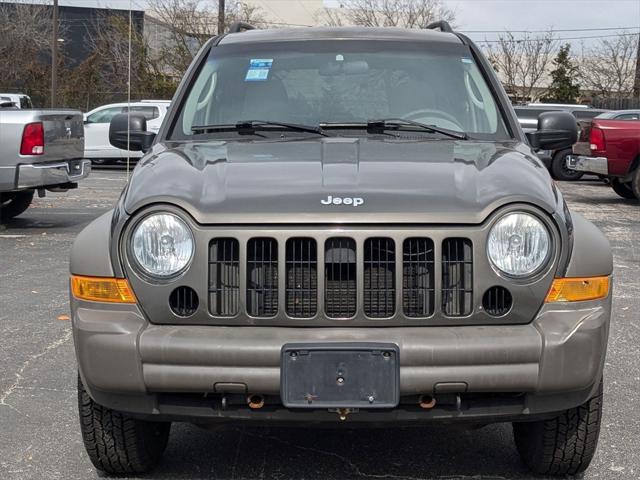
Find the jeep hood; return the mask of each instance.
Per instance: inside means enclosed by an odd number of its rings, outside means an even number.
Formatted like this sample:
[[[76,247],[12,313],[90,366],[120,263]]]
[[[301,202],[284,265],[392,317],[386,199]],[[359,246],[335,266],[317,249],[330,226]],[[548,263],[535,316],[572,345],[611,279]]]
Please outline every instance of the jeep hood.
[[[558,200],[556,190],[545,168],[526,146],[515,142],[498,143],[477,141],[376,139],[372,138],[322,138],[301,140],[221,141],[178,143],[157,143],[136,168],[123,200],[126,211],[132,214],[146,205],[157,203],[171,203],[183,208],[200,224],[326,223],[480,223],[494,210],[504,204],[519,202],[534,204],[551,213],[555,211]],[[329,197],[362,198],[363,204],[323,204]]]

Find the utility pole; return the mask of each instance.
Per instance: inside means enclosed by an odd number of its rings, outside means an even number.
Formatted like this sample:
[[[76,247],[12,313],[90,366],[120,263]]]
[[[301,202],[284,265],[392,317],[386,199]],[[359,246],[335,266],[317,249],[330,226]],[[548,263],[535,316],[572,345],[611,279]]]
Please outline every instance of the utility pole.
[[[633,92],[635,97],[640,97],[640,34],[638,34],[638,46],[636,54],[636,64],[634,84]]]
[[[51,61],[52,62],[51,69],[51,108],[56,108],[57,80],[58,57],[57,53],[58,43],[58,0],[53,0],[53,9],[52,22],[53,20],[52,30]]]
[[[225,22],[225,0],[219,0],[218,3],[218,20],[217,31],[218,35],[220,35],[224,32]]]

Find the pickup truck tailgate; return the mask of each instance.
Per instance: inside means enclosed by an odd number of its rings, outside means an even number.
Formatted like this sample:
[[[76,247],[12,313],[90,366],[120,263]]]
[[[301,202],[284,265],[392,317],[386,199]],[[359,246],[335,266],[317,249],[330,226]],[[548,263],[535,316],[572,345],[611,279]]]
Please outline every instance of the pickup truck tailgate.
[[[38,163],[82,158],[84,153],[84,127],[82,113],[75,110],[42,109],[44,110],[0,110],[0,165],[7,165],[23,163]],[[25,124],[42,122],[44,133],[44,153],[40,155],[20,155],[20,147]]]
[[[590,137],[590,133],[592,122],[591,118],[590,120],[582,120],[578,121],[579,129],[579,133],[577,142],[573,146],[572,150],[574,155],[583,155],[587,156],[591,154],[589,139]]]
[[[76,110],[54,109],[11,110],[7,109],[0,109],[0,191],[11,191],[67,184],[87,176],[90,171],[90,162],[84,159],[84,126],[82,113]],[[25,126],[33,123],[42,125],[44,149],[41,154],[21,155],[21,147]],[[35,147],[40,145],[40,137],[35,133]]]
[[[84,151],[84,130],[83,117],[81,113],[76,111],[70,111],[66,113],[53,112],[49,113],[42,113],[39,120],[43,123],[45,142],[44,155],[38,156],[41,161],[67,159],[78,159],[83,157]],[[32,164],[36,158],[31,160]]]

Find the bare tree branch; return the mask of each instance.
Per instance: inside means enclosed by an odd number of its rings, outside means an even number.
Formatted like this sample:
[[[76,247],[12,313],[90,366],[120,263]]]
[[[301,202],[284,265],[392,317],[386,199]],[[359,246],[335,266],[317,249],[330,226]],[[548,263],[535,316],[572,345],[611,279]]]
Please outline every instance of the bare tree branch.
[[[149,23],[150,35],[155,35],[161,38],[161,42],[154,42],[152,38],[147,37],[150,44],[150,55],[156,60],[164,63],[168,71],[172,71],[176,75],[181,76],[191,62],[195,54],[209,38],[217,35],[217,14],[218,2],[213,0],[149,0],[149,5],[153,19]],[[260,8],[243,2],[228,2],[225,18],[226,27],[237,21],[243,21],[259,26],[263,26],[263,15]]]
[[[2,65],[2,75],[0,75],[0,85],[1,89],[14,88],[41,88],[47,80],[50,70],[50,64],[45,60],[51,48],[51,12],[48,8],[41,5],[0,3],[0,65]]]
[[[553,53],[558,45],[554,32],[550,30],[542,35],[525,34],[522,38],[516,39],[511,32],[507,32],[499,37],[498,41],[487,49],[489,59],[498,72],[508,92],[516,102],[521,102],[535,99],[534,91],[543,87],[544,80],[553,59]]]
[[[455,12],[444,5],[441,0],[342,0],[340,9],[326,8],[317,20],[321,23],[331,26],[352,25],[372,27],[389,27],[424,28],[430,23],[437,20],[444,20],[452,23],[455,19]]]
[[[581,82],[584,87],[603,97],[622,96],[631,96],[633,92],[638,44],[638,38],[634,35],[622,35],[609,39],[600,39],[596,46],[586,52],[580,64]]]

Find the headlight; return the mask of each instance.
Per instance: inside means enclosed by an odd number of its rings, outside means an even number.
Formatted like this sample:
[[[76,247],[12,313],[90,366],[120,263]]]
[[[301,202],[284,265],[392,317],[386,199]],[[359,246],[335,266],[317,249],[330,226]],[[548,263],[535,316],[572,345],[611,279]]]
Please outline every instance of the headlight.
[[[144,273],[158,278],[168,278],[182,272],[189,264],[193,256],[194,244],[192,232],[185,222],[175,215],[168,213],[161,213],[148,216],[136,226],[131,237],[131,248],[135,262]]]
[[[510,276],[517,277],[525,277],[537,272],[547,261],[550,251],[550,235],[544,224],[533,215],[525,213],[510,213],[501,218],[492,228],[489,234],[487,246],[487,253],[490,261],[497,269]]]

